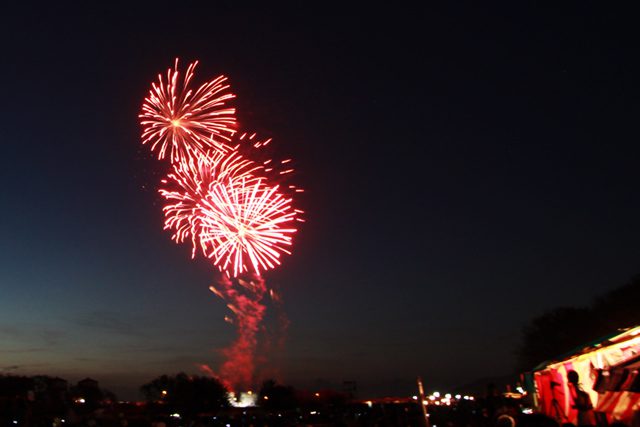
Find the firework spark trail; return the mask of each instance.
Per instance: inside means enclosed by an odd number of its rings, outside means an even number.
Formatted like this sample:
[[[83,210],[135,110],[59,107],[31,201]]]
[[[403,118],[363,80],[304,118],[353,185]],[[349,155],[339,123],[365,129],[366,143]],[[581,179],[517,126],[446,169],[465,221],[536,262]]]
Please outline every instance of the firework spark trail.
[[[199,237],[203,251],[224,274],[219,286],[209,288],[224,300],[236,317],[232,322],[236,327],[238,337],[231,346],[222,351],[225,359],[220,369],[220,376],[231,390],[249,386],[254,379],[257,364],[267,359],[258,352],[258,332],[261,330],[266,308],[263,301],[267,289],[260,272],[280,264],[279,258],[281,253],[290,253],[284,246],[290,246],[295,228],[286,228],[286,224],[293,222],[298,212],[291,207],[291,201],[277,192],[278,187],[269,187],[260,179],[254,180],[244,177],[230,182],[213,184],[207,197],[201,201]],[[280,312],[282,332],[286,330],[287,318]],[[261,350],[271,350],[269,342]],[[277,300],[277,294],[271,293],[272,299]]]
[[[250,275],[249,277],[236,279],[238,283],[243,289],[242,293],[229,277],[223,276],[217,287],[211,286],[210,290],[220,296],[227,302],[227,306],[236,316],[234,322],[238,335],[235,341],[227,348],[222,351],[225,359],[219,371],[220,375],[230,389],[240,387],[246,389],[252,385],[256,364],[256,351],[258,340],[258,335],[266,308],[262,301],[266,292],[266,286],[263,278],[257,275]]]
[[[303,222],[302,211],[293,208],[291,195],[304,191],[295,185],[279,186],[293,171],[290,159],[275,161],[257,155],[257,150],[264,150],[272,140],[257,138],[255,133],[236,133],[235,109],[225,106],[235,96],[227,92],[226,78],[220,77],[204,84],[195,91],[189,89],[197,62],[191,63],[181,81],[177,58],[174,68],[167,71],[166,82],[161,74],[143,104],[141,118],[143,144],[149,144],[152,152],[157,150],[158,159],[169,158],[172,168],[159,192],[166,201],[164,209],[165,228],[173,233],[171,237],[176,243],[191,242],[193,258],[198,249],[223,273],[219,283],[209,289],[224,300],[234,316],[225,316],[225,320],[235,325],[239,337],[223,353],[226,359],[220,368],[219,376],[230,389],[249,386],[254,379],[257,360],[267,360],[257,355],[259,331],[267,332],[262,324],[267,307],[263,302],[267,289],[261,274],[279,265],[282,253],[290,254],[295,221]],[[285,332],[288,321],[281,311],[281,301],[272,289],[270,296],[279,312],[280,328]],[[201,364],[201,370],[214,376],[214,370]]]
[[[227,102],[236,96],[226,92],[229,87],[226,83],[227,78],[222,76],[205,83],[194,92],[189,86],[198,62],[189,64],[183,81],[179,80],[178,60],[176,59],[174,69],[167,70],[166,83],[162,75],[158,75],[158,82],[153,84],[148,96],[145,100],[139,117],[143,127],[142,144],[150,143],[152,152],[158,148],[158,158],[163,159],[168,153],[172,164],[187,158],[205,155],[211,151],[229,152],[231,148],[228,143],[235,132],[235,108],[224,107]]]

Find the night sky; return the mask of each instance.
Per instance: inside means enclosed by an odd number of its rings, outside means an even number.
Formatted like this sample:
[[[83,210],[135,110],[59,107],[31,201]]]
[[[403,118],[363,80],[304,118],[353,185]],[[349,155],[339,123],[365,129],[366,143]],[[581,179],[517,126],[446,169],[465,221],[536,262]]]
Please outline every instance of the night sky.
[[[185,6],[178,2],[121,6],[91,3],[6,6],[0,14],[1,79],[0,136],[3,160],[0,177],[0,373],[58,375],[74,381],[90,375],[125,398],[135,396],[136,387],[162,373],[197,372],[196,363],[220,364],[220,350],[235,338],[234,328],[222,320],[229,309],[206,288],[216,279],[207,262],[190,260],[190,247],[175,245],[163,229],[162,201],[155,190],[167,168],[140,145],[139,109],[156,75],[170,67],[177,56],[184,62],[200,59],[196,83],[223,73],[231,79],[240,121],[273,138],[278,155],[296,158],[296,181],[307,190],[299,201],[308,219],[297,235],[293,254],[265,277],[281,290],[291,324],[284,349],[273,357],[273,369],[283,382],[312,389],[356,380],[362,395],[414,393],[414,377],[422,375],[429,390],[512,372],[521,328],[534,316],[559,305],[583,305],[640,272],[640,225],[638,117],[640,67],[636,15],[616,4],[570,2],[548,8],[537,4],[489,6],[459,2],[437,8],[405,8],[390,4],[359,9],[319,2],[314,6],[251,6],[245,2],[210,2]]]

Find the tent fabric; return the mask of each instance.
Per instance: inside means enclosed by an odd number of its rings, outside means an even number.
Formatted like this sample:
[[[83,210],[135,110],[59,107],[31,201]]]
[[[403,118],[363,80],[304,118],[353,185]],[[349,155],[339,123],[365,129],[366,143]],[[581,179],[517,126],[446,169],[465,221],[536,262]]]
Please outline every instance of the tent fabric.
[[[640,393],[628,392],[620,392],[610,391],[602,394],[598,404],[595,409],[598,412],[607,413],[607,420],[609,423],[618,422],[622,422],[629,425],[633,416],[634,412],[640,410]]]
[[[638,356],[625,361],[622,363],[611,368],[613,370],[621,368],[623,368],[631,371],[640,369],[640,354],[638,354]]]
[[[601,389],[598,391],[627,391],[640,392],[640,354],[638,356],[612,367],[608,371],[604,371],[601,373],[603,380]]]
[[[569,371],[576,371],[581,379],[585,377],[585,381],[581,381],[583,390],[587,392],[591,401],[594,406],[598,396],[590,387],[583,386],[585,382],[590,384],[591,370],[591,366],[588,360],[583,360],[576,363],[572,362],[568,362],[563,364],[555,364],[553,368],[548,369],[534,373],[534,379],[536,383],[538,402],[538,411],[543,413],[557,420],[560,424],[569,422],[577,426],[578,420],[578,413],[574,407],[574,399],[575,391],[571,385],[567,382],[567,375]]]
[[[585,353],[593,351],[599,348],[623,341],[640,334],[640,326],[636,326],[625,330],[619,330],[579,346],[551,360],[545,361],[534,367],[532,371],[538,371],[543,369],[552,364],[567,360]]]

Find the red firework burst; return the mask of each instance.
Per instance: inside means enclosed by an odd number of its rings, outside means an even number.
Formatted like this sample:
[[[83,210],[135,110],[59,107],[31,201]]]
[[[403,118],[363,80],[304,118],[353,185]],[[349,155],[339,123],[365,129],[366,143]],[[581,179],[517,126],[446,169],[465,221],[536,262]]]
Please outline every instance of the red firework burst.
[[[158,150],[158,158],[163,159],[168,153],[172,163],[194,156],[206,155],[211,151],[227,152],[231,149],[228,144],[236,126],[235,109],[226,107],[225,103],[236,96],[227,92],[229,87],[226,83],[227,78],[222,76],[205,83],[194,91],[189,88],[197,62],[189,64],[183,80],[179,80],[178,59],[176,59],[174,69],[167,70],[166,83],[162,76],[158,74],[158,82],[153,84],[148,96],[143,103],[142,112],[139,116],[143,127],[142,144],[149,143],[152,151]]]
[[[171,238],[177,243],[181,243],[190,237],[192,242],[192,257],[195,256],[197,245],[196,241],[199,225],[201,202],[209,193],[212,185],[216,183],[228,183],[242,178],[249,181],[258,179],[251,175],[263,168],[249,160],[245,159],[235,152],[224,154],[217,152],[204,156],[197,159],[190,158],[173,165],[173,170],[162,183],[169,186],[158,191],[168,201],[172,202],[163,208],[165,219],[165,228],[175,231]]]
[[[292,244],[292,234],[297,231],[291,224],[301,212],[292,208],[290,200],[278,192],[278,186],[270,187],[260,180],[242,178],[225,184],[219,183],[213,184],[208,195],[201,203],[199,223],[200,223],[199,238],[202,249],[206,256],[212,259],[214,264],[227,275],[235,277],[245,272],[252,272],[259,276],[261,271],[273,268],[280,263],[281,253],[291,254],[287,248]]]
[[[290,254],[295,221],[304,222],[300,217],[303,212],[293,208],[290,194],[302,192],[301,188],[283,183],[294,174],[290,159],[275,161],[266,158],[264,149],[272,140],[257,138],[255,133],[236,133],[235,110],[225,104],[235,96],[228,92],[226,78],[222,76],[204,84],[195,90],[189,89],[197,62],[190,64],[182,77],[179,71],[177,58],[174,68],[168,70],[165,78],[159,75],[143,104],[141,113],[142,139],[160,159],[168,157],[173,165],[159,192],[167,202],[164,208],[165,228],[173,231],[172,238],[177,244],[191,240],[193,257],[198,247],[224,275],[222,280],[210,289],[226,301],[235,318],[224,317],[237,326],[239,336],[235,343],[223,352],[227,359],[219,371],[228,386],[249,386],[256,368],[258,336],[266,307],[262,301],[268,290],[260,273],[279,265],[282,253]],[[207,366],[207,373],[214,374]]]

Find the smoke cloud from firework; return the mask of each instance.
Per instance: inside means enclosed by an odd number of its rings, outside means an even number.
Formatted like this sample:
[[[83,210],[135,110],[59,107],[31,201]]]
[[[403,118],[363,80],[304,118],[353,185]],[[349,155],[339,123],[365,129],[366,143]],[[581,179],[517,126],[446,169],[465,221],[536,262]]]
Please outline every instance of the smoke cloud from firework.
[[[257,354],[260,331],[264,331],[265,299],[268,295],[280,308],[280,301],[273,289],[269,290],[262,275],[266,271],[280,265],[282,254],[289,254],[298,222],[303,222],[302,211],[294,208],[291,195],[304,191],[294,185],[282,186],[282,180],[294,171],[290,166],[291,159],[276,161],[259,159],[258,152],[272,141],[261,140],[253,134],[239,132],[234,109],[226,104],[236,96],[230,93],[226,77],[220,76],[195,89],[191,88],[197,61],[189,65],[182,78],[176,58],[174,66],[167,71],[165,79],[160,73],[143,104],[140,116],[142,128],[142,144],[149,146],[152,152],[157,151],[158,160],[169,159],[172,168],[159,191],[166,202],[164,207],[165,229],[172,232],[171,238],[177,243],[190,242],[193,258],[199,253],[222,273],[209,289],[225,301],[232,314],[224,318],[236,326],[238,336],[234,343],[223,351],[225,359],[217,373],[230,389],[249,387],[256,379],[256,361],[264,358]],[[215,372],[205,364],[201,370],[211,374]],[[281,315],[282,324],[286,326],[286,318]]]

